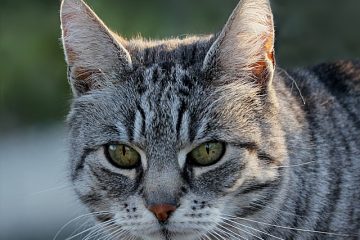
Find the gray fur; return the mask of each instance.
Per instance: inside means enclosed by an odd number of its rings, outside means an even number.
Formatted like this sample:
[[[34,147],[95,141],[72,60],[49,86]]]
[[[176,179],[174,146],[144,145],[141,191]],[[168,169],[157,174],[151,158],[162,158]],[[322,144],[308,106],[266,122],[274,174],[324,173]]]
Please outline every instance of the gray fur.
[[[64,0],[62,12],[76,14],[71,18],[61,16],[65,54],[76,54],[71,63],[67,56],[71,83],[75,95],[68,118],[71,168],[71,178],[78,196],[99,221],[118,228],[107,233],[115,239],[194,239],[358,239],[360,226],[360,61],[342,61],[287,72],[273,65],[262,47],[273,34],[272,18],[268,0],[243,0],[219,36],[194,37],[161,41],[125,40],[113,34],[81,0]],[[104,146],[112,142],[120,142],[134,147],[142,157],[141,167],[130,170],[116,168],[109,163],[104,154]],[[195,167],[186,162],[186,154],[200,144],[212,140],[226,142],[226,153],[218,163],[207,167]],[[161,225],[147,207],[159,203],[178,205],[167,223]],[[252,68],[264,62],[265,73],[260,80],[251,75]],[[82,26],[83,13],[102,31]],[[94,37],[80,43],[76,37],[79,33]],[[86,71],[86,78],[77,75],[74,66]],[[251,19],[268,16],[252,25]],[[260,36],[260,41],[253,47],[254,36]],[[235,54],[226,55],[234,44]],[[73,11],[73,5],[86,11]],[[233,36],[239,36],[250,41],[241,41]],[[109,59],[109,51],[114,51],[114,57]]]

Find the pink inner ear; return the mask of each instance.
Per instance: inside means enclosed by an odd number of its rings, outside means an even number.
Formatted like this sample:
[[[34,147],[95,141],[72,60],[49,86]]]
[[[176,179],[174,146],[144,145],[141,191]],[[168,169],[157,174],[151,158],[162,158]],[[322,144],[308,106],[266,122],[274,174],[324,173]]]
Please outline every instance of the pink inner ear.
[[[66,48],[66,53],[68,64],[71,65],[75,63],[77,59],[77,56],[74,50],[65,43],[64,44]]]
[[[82,81],[89,80],[90,76],[94,74],[100,74],[101,72],[100,70],[90,69],[86,69],[82,67],[75,67],[73,70],[73,77],[74,79]]]
[[[274,50],[274,41],[272,36],[270,37],[269,37],[265,44],[265,50],[267,59],[271,62],[273,66],[275,65]]]
[[[94,80],[93,76],[101,74],[101,70],[92,69],[88,69],[81,67],[72,67],[71,70],[71,77],[72,83],[77,90],[82,93],[90,91],[92,89],[99,89],[100,85]]]
[[[275,65],[274,51],[273,46],[273,38],[269,37],[265,43],[264,50],[264,59],[261,60],[252,65],[252,72],[254,76],[258,79],[260,83],[264,83],[267,79],[271,70]]]

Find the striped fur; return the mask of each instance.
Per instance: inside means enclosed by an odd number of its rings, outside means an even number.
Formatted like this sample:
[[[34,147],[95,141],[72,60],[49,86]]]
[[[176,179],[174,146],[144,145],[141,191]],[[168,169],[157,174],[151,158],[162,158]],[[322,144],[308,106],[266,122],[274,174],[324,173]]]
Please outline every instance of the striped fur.
[[[288,73],[275,65],[272,56],[274,35],[271,10],[268,0],[242,0],[219,35],[157,41],[147,41],[140,39],[126,40],[113,34],[84,2],[77,0],[63,0],[61,14],[64,47],[70,80],[75,96],[68,116],[71,169],[71,180],[80,199],[93,212],[107,212],[96,216],[99,222],[112,221],[111,226],[124,234],[112,239],[164,239],[358,239],[360,226],[360,136],[360,62],[341,62],[320,65],[309,69],[298,69]],[[141,166],[134,169],[119,169],[109,163],[104,153],[105,145],[116,142],[128,144],[141,154]],[[202,143],[213,140],[226,142],[226,152],[219,162],[207,167],[197,167],[188,163],[186,155]],[[168,203],[178,206],[166,224],[160,224],[147,207],[158,203]]]

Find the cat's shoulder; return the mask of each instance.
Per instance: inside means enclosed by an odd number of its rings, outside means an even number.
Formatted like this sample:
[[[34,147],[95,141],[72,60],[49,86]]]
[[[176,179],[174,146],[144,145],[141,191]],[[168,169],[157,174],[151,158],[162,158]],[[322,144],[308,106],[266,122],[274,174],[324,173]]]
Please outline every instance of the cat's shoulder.
[[[316,65],[310,68],[309,70],[318,77],[319,80],[325,84],[330,91],[341,95],[346,94],[355,95],[360,97],[360,58],[355,60],[342,60],[333,62],[329,62]]]

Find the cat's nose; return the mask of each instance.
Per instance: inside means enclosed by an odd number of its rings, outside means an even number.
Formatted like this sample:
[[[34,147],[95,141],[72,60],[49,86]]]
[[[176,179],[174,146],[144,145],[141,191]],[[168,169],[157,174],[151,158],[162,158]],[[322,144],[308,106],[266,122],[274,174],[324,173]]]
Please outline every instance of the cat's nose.
[[[160,222],[165,222],[176,209],[176,206],[168,204],[157,204],[155,205],[149,206],[148,208],[156,217]]]

